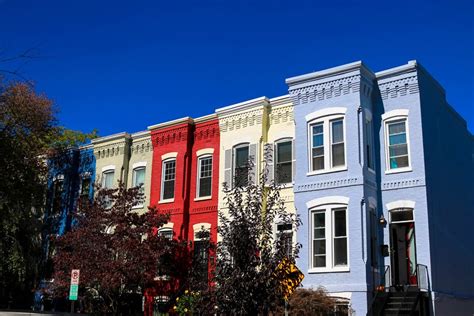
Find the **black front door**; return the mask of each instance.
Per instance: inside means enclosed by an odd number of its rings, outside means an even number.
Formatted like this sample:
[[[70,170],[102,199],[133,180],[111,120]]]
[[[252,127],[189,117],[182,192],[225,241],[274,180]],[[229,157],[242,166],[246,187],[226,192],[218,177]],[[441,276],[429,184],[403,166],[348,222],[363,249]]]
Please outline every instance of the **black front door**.
[[[407,223],[395,223],[390,225],[391,255],[391,259],[392,285],[401,289],[405,286],[415,285],[417,284],[416,275],[416,261],[414,231],[414,223],[411,222]]]

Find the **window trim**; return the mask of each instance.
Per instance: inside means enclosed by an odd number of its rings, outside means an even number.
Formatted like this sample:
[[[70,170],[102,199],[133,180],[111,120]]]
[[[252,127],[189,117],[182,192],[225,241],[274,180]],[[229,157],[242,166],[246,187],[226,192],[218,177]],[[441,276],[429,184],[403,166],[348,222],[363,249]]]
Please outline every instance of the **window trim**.
[[[291,160],[290,158],[291,166],[290,170],[291,174],[291,178],[290,182],[280,183],[277,184],[280,185],[284,187],[285,188],[289,186],[292,186],[294,181],[295,176],[293,173],[293,165],[295,162],[295,158],[293,150],[294,146],[294,139],[291,137],[284,137],[274,141],[274,151],[273,168],[272,173],[273,171],[273,182],[274,180],[276,184],[277,183],[276,178],[277,180],[277,169],[278,159],[277,161],[278,154],[277,152],[278,148],[278,144],[288,142],[290,143],[291,153]]]
[[[346,272],[350,271],[350,251],[349,210],[348,201],[349,203],[349,198],[340,196],[336,196],[332,197],[325,197],[313,200],[306,203],[308,208],[309,222],[310,223],[309,228],[308,241],[309,248],[308,269],[308,273],[319,273],[342,272]],[[335,223],[334,216],[335,212],[342,209],[345,210],[346,236],[347,265],[343,266],[334,266],[334,241]],[[322,212],[325,214],[325,228],[326,254],[326,267],[314,267],[313,248],[314,226],[314,214]]]
[[[101,184],[103,188],[111,189],[115,188],[114,187],[113,183],[111,188],[105,186],[105,175],[108,174],[113,174],[113,180],[115,180],[115,167],[113,168],[114,169],[110,168],[103,170],[101,176],[102,176],[101,183]]]
[[[385,174],[394,174],[399,173],[408,172],[412,171],[411,152],[410,136],[408,115],[409,111],[405,109],[398,109],[386,113],[382,115],[383,124],[384,128],[384,140],[385,162]],[[389,140],[389,132],[388,127],[390,123],[396,122],[397,121],[404,121],[405,125],[406,142],[407,146],[408,160],[408,167],[394,168],[395,169],[390,168],[390,163]]]
[[[170,158],[163,160],[162,161],[161,183],[160,196],[160,200],[157,204],[168,203],[173,203],[176,195],[176,179],[177,161],[176,157],[172,157],[174,158]],[[175,174],[174,181],[173,194],[173,198],[165,199],[163,198],[164,190],[165,167],[165,164],[172,161],[176,162],[175,163]]]
[[[214,163],[214,158],[212,153],[203,153],[197,157],[197,162],[196,183],[196,194],[194,200],[194,201],[198,201],[212,199],[213,190],[212,190],[214,171],[213,173]],[[207,158],[211,158],[212,159],[211,164],[211,189],[210,194],[205,196],[201,196],[199,195],[200,191],[201,169],[201,164],[202,160]]]
[[[138,163],[133,165],[132,174],[132,187],[137,187],[137,186],[135,182],[136,176],[136,171],[140,170],[144,170],[144,178],[143,183],[141,187],[141,189],[145,195],[145,185],[146,179],[145,181],[146,175],[146,163],[143,165]],[[144,194],[142,202],[132,207],[132,209],[134,209],[143,208],[146,197]]]
[[[314,113],[322,113],[326,116],[317,116],[310,114],[306,116],[307,122],[307,134],[308,138],[307,147],[308,167],[306,175],[309,176],[329,173],[343,171],[347,170],[348,160],[347,153],[347,127],[345,115],[346,108],[333,108],[336,109],[345,109],[342,110],[322,112],[323,110]],[[341,119],[342,119],[343,125],[344,156],[344,165],[332,167],[333,158],[332,155],[332,122]],[[318,170],[313,170],[313,161],[312,157],[313,139],[312,126],[322,124],[323,128],[324,162],[324,169]]]

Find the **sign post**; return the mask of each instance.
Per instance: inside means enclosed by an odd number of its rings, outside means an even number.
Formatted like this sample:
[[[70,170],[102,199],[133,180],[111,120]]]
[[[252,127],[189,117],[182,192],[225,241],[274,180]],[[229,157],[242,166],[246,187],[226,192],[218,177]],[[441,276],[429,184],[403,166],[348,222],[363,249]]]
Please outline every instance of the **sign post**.
[[[75,312],[74,311],[74,304],[78,297],[79,280],[80,274],[80,270],[74,268],[71,272],[70,290],[69,295],[69,299],[71,302],[71,313]]]

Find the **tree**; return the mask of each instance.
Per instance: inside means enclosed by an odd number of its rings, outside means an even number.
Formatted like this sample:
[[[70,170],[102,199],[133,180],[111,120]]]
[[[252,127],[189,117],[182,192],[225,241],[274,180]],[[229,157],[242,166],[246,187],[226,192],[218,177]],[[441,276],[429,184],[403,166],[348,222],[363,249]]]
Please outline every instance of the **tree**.
[[[116,315],[123,313],[130,314],[133,307],[123,305],[134,296],[138,297],[140,303],[146,289],[156,285],[155,281],[159,275],[161,268],[158,263],[164,257],[173,259],[180,246],[179,242],[167,238],[156,232],[168,219],[167,214],[161,214],[153,208],[144,213],[137,212],[132,208],[142,202],[143,194],[138,187],[126,189],[123,183],[119,183],[118,188],[114,189],[99,188],[93,201],[80,201],[78,209],[73,215],[76,220],[73,229],[57,239],[56,244],[57,253],[54,259],[55,272],[54,277],[54,286],[56,294],[64,297],[68,291],[71,269],[80,269],[81,273],[80,285],[82,293],[87,297],[94,300],[96,305],[93,311],[109,313]]]
[[[344,305],[337,306],[337,300],[329,296],[324,288],[319,288],[315,290],[311,289],[304,289],[300,288],[295,291],[289,300],[288,311],[290,315],[307,316],[318,316],[341,315],[348,315],[348,305]],[[279,305],[273,315],[284,315],[284,307]]]
[[[49,156],[73,144],[77,144],[93,135],[85,135],[79,132],[71,132],[64,128],[59,126],[56,117],[56,110],[52,102],[44,95],[36,93],[32,85],[24,83],[14,82],[7,83],[0,81],[0,173],[2,177],[0,184],[0,306],[30,307],[32,295],[31,290],[39,283],[42,267],[42,261],[44,221],[44,208],[47,173],[46,162]]]
[[[254,169],[251,163],[248,164],[248,172],[240,172],[246,179],[234,179],[234,186],[224,185],[226,211],[222,211],[219,215],[220,223],[218,229],[221,239],[217,246],[216,281],[216,302],[220,313],[227,315],[250,315],[265,314],[283,302],[280,284],[281,280],[281,275],[275,272],[280,262],[286,257],[293,262],[297,256],[300,246],[292,247],[288,235],[282,234],[274,236],[274,226],[277,221],[290,224],[295,231],[301,222],[296,215],[286,211],[284,202],[280,195],[280,187],[272,181],[268,183],[268,172],[263,172],[260,178],[254,183],[246,180],[248,176]],[[271,149],[265,149],[265,161],[269,160],[271,153]],[[265,163],[263,170],[268,169]]]

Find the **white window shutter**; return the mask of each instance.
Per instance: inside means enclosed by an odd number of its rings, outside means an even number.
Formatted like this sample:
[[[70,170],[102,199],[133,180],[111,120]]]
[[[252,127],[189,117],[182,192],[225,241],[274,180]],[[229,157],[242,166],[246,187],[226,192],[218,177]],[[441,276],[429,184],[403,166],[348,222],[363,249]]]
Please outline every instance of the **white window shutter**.
[[[225,155],[224,158],[225,159],[224,166],[224,180],[227,184],[229,188],[232,187],[232,150],[230,149],[226,149],[224,155]]]
[[[249,171],[249,182],[250,184],[254,184],[256,183],[257,175],[257,144],[250,144],[249,147],[249,160],[251,163],[251,167]]]

